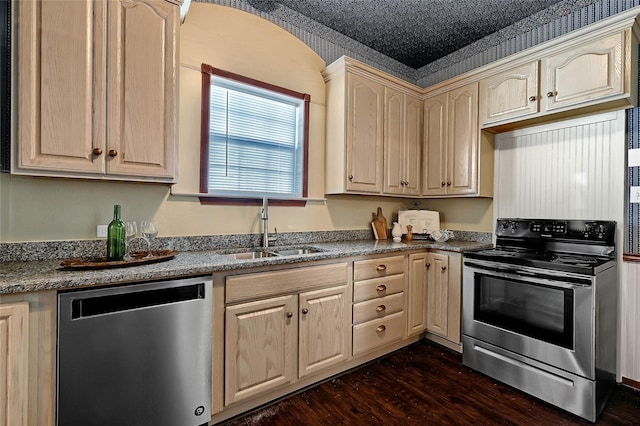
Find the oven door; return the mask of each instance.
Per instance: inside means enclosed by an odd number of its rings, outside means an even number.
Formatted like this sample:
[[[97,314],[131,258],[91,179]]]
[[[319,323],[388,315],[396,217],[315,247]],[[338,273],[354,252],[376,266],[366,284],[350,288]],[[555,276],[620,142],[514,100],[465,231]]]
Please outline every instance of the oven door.
[[[515,353],[590,379],[595,379],[594,328],[594,304],[593,277],[487,261],[469,260],[465,262],[463,280],[463,334]]]

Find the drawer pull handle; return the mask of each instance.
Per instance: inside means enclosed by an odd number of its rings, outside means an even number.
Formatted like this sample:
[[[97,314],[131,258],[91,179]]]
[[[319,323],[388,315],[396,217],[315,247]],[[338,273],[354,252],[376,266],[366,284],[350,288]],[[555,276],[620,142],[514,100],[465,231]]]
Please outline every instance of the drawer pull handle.
[[[376,328],[376,332],[379,333],[384,332],[386,330],[386,326],[385,325],[381,325]]]
[[[386,310],[386,306],[384,305],[378,305],[376,308],[376,312],[381,313],[379,312],[384,312]]]
[[[448,268],[445,266],[443,266],[441,267],[442,271],[444,271]]]
[[[382,284],[376,287],[376,290],[379,292],[385,291],[387,289],[386,285]]]
[[[378,271],[385,271],[386,269],[386,265],[382,264],[380,265],[378,265],[376,269]]]
[[[306,314],[308,313],[308,309],[306,308],[304,308],[301,310],[302,314]]]
[[[293,316],[293,312],[287,312],[286,316],[288,317],[286,318],[292,318]]]

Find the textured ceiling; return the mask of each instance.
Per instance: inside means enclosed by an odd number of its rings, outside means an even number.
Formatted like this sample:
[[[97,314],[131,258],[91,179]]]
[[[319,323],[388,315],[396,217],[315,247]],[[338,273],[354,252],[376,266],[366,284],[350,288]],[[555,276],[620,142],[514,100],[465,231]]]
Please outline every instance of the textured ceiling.
[[[420,68],[491,34],[555,5],[583,6],[596,0],[247,0],[254,8],[268,13],[282,5],[299,13],[410,67],[416,69]]]

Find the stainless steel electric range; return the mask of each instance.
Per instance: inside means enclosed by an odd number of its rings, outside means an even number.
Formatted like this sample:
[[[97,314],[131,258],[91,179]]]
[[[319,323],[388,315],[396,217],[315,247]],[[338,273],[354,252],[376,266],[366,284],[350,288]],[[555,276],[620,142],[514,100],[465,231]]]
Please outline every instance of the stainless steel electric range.
[[[615,384],[617,351],[617,308],[618,290],[615,251],[615,221],[514,219],[497,219],[495,248],[465,253],[463,277],[463,364],[588,420],[595,422]]]

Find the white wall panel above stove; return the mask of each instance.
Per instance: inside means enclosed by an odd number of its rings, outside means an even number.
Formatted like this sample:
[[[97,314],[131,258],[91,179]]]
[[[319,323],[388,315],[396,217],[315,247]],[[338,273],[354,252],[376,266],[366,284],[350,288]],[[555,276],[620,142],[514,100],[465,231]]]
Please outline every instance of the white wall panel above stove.
[[[612,112],[504,133],[496,136],[495,189],[494,212],[496,217],[509,217],[622,220],[624,212],[624,175],[625,125],[624,112]]]

